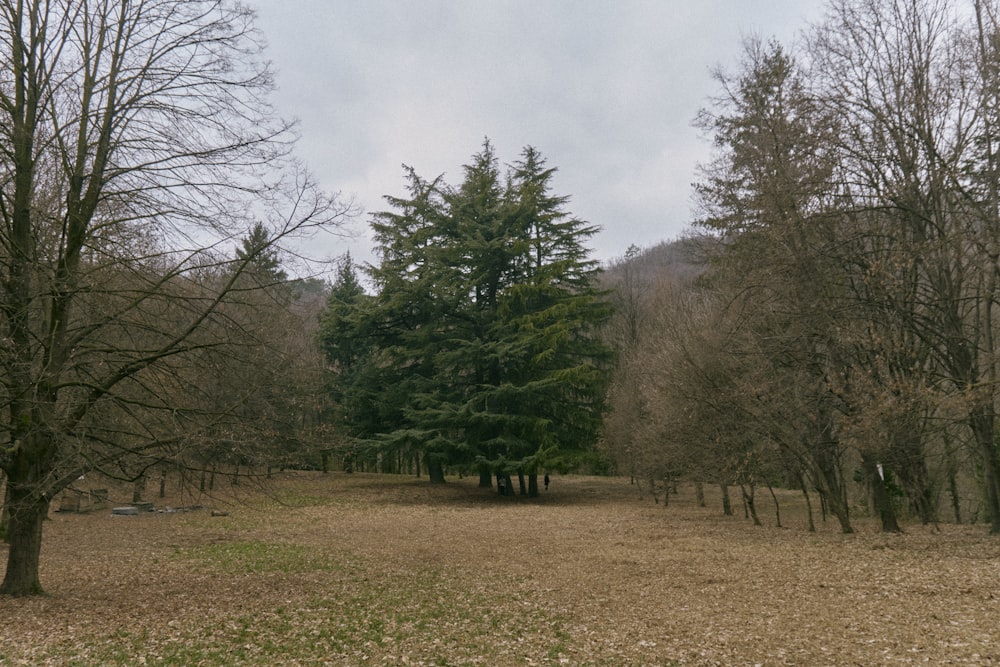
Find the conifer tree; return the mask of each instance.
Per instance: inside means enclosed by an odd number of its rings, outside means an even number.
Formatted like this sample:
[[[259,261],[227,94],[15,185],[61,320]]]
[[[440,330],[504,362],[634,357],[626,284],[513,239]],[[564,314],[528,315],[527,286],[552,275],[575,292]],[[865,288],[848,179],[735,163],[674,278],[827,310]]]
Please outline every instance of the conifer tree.
[[[480,462],[488,472],[534,474],[541,462],[555,460],[555,451],[585,451],[594,441],[600,416],[608,351],[593,332],[610,314],[593,284],[598,271],[584,244],[597,229],[572,216],[563,209],[569,198],[551,194],[551,179],[556,171],[530,146],[503,179],[493,147],[487,140],[464,168],[463,183],[453,188],[439,178],[428,182],[408,168],[409,198],[386,198],[393,209],[372,217],[382,263],[370,270],[376,291],[354,331],[368,341],[369,352],[357,391],[366,391],[372,402],[395,406],[364,436],[387,452],[412,447],[424,452],[433,480],[443,480],[441,465]]]

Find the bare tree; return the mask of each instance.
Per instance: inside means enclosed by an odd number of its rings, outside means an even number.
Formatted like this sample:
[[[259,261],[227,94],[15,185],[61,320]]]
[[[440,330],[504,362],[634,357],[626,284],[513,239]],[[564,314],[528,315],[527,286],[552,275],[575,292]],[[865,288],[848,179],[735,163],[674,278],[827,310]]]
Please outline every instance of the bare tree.
[[[937,0],[904,3],[885,0],[838,0],[831,4],[830,19],[814,35],[811,47],[822,103],[839,118],[842,131],[836,150],[844,184],[842,209],[855,227],[856,285],[862,286],[858,303],[869,309],[877,340],[894,342],[891,350],[871,351],[889,362],[883,369],[887,381],[915,387],[914,375],[922,377],[925,391],[934,388],[964,403],[964,419],[982,467],[984,496],[995,534],[1000,531],[1000,460],[995,442],[998,356],[994,330],[1000,248],[994,127],[997,89],[996,4],[991,2],[956,3]],[[922,444],[910,442],[909,450],[919,452]],[[902,471],[911,477],[920,469]],[[904,428],[913,429],[912,417]]]
[[[747,40],[741,71],[734,75],[720,70],[717,76],[722,91],[712,107],[701,114],[698,123],[713,134],[717,150],[716,159],[704,167],[696,189],[705,215],[698,223],[720,240],[714,275],[732,294],[731,305],[745,322],[741,330],[753,333],[741,339],[757,360],[754,381],[746,384],[757,387],[744,403],[760,420],[760,430],[797,453],[804,467],[838,519],[844,532],[852,532],[843,469],[845,447],[839,438],[837,420],[843,404],[831,380],[843,374],[845,366],[837,333],[845,309],[838,265],[830,261],[830,249],[838,245],[838,219],[831,203],[835,166],[826,148],[838,129],[833,119],[816,104],[796,60],[781,44]],[[786,394],[794,386],[793,401],[782,407],[766,397]],[[797,426],[797,434],[771,428],[782,423]]]
[[[9,556],[1,593],[23,595],[41,592],[38,570],[43,521],[52,496],[85,469],[184,444],[188,440],[172,400],[186,395],[185,357],[225,344],[226,304],[241,292],[240,277],[251,263],[247,256],[232,265],[229,252],[235,239],[252,227],[251,214],[269,228],[268,246],[312,228],[334,224],[346,211],[334,201],[321,195],[289,156],[291,128],[275,116],[268,102],[271,80],[249,9],[224,0],[53,0],[5,0],[0,3],[0,37],[4,45],[0,75],[0,319],[4,381],[0,465],[8,474]]]

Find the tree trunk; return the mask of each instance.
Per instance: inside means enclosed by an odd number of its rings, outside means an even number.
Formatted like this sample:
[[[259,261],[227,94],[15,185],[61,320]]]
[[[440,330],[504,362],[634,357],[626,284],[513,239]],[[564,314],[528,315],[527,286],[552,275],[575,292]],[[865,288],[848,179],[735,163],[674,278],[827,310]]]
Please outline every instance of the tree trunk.
[[[523,470],[518,469],[517,473],[519,484],[519,489],[520,495],[527,495],[527,489],[525,477]]]
[[[780,513],[780,508],[779,503],[772,485],[768,480],[767,487],[774,503],[776,516],[776,527],[780,528],[782,527]]]
[[[10,518],[10,512],[9,485],[4,488],[4,501],[2,507],[0,507],[0,541],[5,543],[9,542],[8,534]]]
[[[889,493],[884,480],[884,475],[880,472],[877,462],[869,454],[862,454],[862,464],[872,491],[874,509],[880,517],[882,532],[890,532],[897,533],[901,531],[896,518]]]
[[[748,510],[755,526],[762,526],[762,524],[757,513],[755,505],[755,485],[751,483],[748,485],[740,484],[740,487],[746,509]],[[747,485],[749,488],[749,493],[747,490]]]
[[[938,505],[935,485],[931,481],[932,477],[927,464],[927,458],[924,452],[923,437],[918,427],[912,427],[901,433],[897,432],[894,439],[899,444],[890,463],[901,485],[923,525],[938,524]]]
[[[814,479],[818,481],[817,486],[824,504],[824,519],[827,509],[837,518],[844,534],[849,534],[854,532],[853,526],[851,525],[845,487],[842,481],[843,477],[841,473],[839,459],[828,452],[824,455],[820,455],[816,459]],[[835,448],[835,443],[827,443],[826,448]]]
[[[951,446],[951,440],[946,432],[944,436],[944,441],[946,457],[946,474],[948,482],[949,493],[956,524],[962,524],[961,500],[958,488],[957,475],[958,465],[955,460],[955,453]]]
[[[533,472],[528,474],[528,497],[534,498],[539,496],[538,477],[537,472]]]
[[[1000,534],[1000,460],[998,456],[993,429],[995,420],[991,408],[978,406],[971,411],[969,419],[970,426],[980,451],[983,470],[984,498],[990,518],[991,525],[990,534]]]
[[[435,457],[428,457],[427,465],[429,480],[432,483],[445,483],[444,471],[442,462]]]
[[[723,510],[725,516],[733,516],[733,510],[729,493],[728,485],[723,483],[720,486],[722,496]]]
[[[939,517],[938,504],[933,486],[929,483],[928,478],[927,471],[923,469],[924,477],[913,480],[913,484],[907,484],[906,488],[910,490],[911,494],[911,498],[923,525],[928,525],[933,524],[937,527]]]
[[[694,481],[695,488],[696,502],[698,507],[705,507],[706,505],[703,482],[699,480]]]
[[[808,532],[816,532],[813,515],[813,510],[804,473],[799,472],[799,478],[802,492],[803,492],[807,508],[808,524]]]
[[[8,529],[9,548],[6,573],[3,582],[0,586],[0,594],[16,596],[36,595],[43,592],[39,577],[39,564],[43,523],[48,513],[49,503],[48,499],[31,490],[23,491],[15,484],[10,487],[7,496],[10,514]]]
[[[145,474],[141,474],[135,481],[133,487],[132,502],[137,503],[142,502],[146,486],[146,479]]]

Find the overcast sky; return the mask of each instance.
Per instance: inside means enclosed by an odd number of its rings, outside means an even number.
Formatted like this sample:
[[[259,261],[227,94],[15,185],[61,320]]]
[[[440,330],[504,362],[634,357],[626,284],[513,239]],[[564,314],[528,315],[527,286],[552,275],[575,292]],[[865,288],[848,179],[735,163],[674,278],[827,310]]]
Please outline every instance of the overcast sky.
[[[822,0],[251,0],[268,43],[268,55],[277,73],[279,112],[300,122],[299,154],[325,188],[352,196],[367,212],[385,209],[382,196],[404,194],[403,163],[427,179],[443,173],[448,183],[460,184],[463,166],[488,136],[504,164],[515,161],[524,145],[535,146],[557,170],[554,193],[572,197],[567,210],[603,229],[590,243],[600,261],[622,256],[631,243],[645,248],[678,236],[692,221],[691,185],[697,164],[709,157],[709,142],[691,122],[717,88],[710,73],[715,66],[736,67],[743,35],[773,36],[786,43],[822,13]],[[330,246],[327,257],[349,251],[362,262],[371,259],[366,215],[358,219],[360,240]]]

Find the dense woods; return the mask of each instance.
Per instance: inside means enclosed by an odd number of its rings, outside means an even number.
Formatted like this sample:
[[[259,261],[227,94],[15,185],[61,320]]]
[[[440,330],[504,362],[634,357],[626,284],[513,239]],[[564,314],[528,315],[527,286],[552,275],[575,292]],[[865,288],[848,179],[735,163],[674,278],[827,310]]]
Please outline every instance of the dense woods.
[[[620,262],[612,273],[622,305],[614,335],[623,342],[604,439],[619,468],[647,485],[668,487],[677,476],[738,489],[748,513],[757,522],[754,501],[758,489],[780,485],[818,495],[817,509],[835,516],[844,532],[852,532],[852,511],[861,504],[878,517],[884,530],[899,531],[900,514],[925,522],[983,520],[1000,534],[1000,481],[996,426],[998,355],[996,307],[1000,274],[1000,180],[996,142],[1000,17],[995,2],[833,0],[824,19],[795,48],[759,39],[747,39],[738,69],[717,71],[718,91],[696,120],[714,142],[715,159],[702,166],[695,188],[701,211],[691,238],[674,245],[702,269],[698,274],[643,270],[655,252]]]

